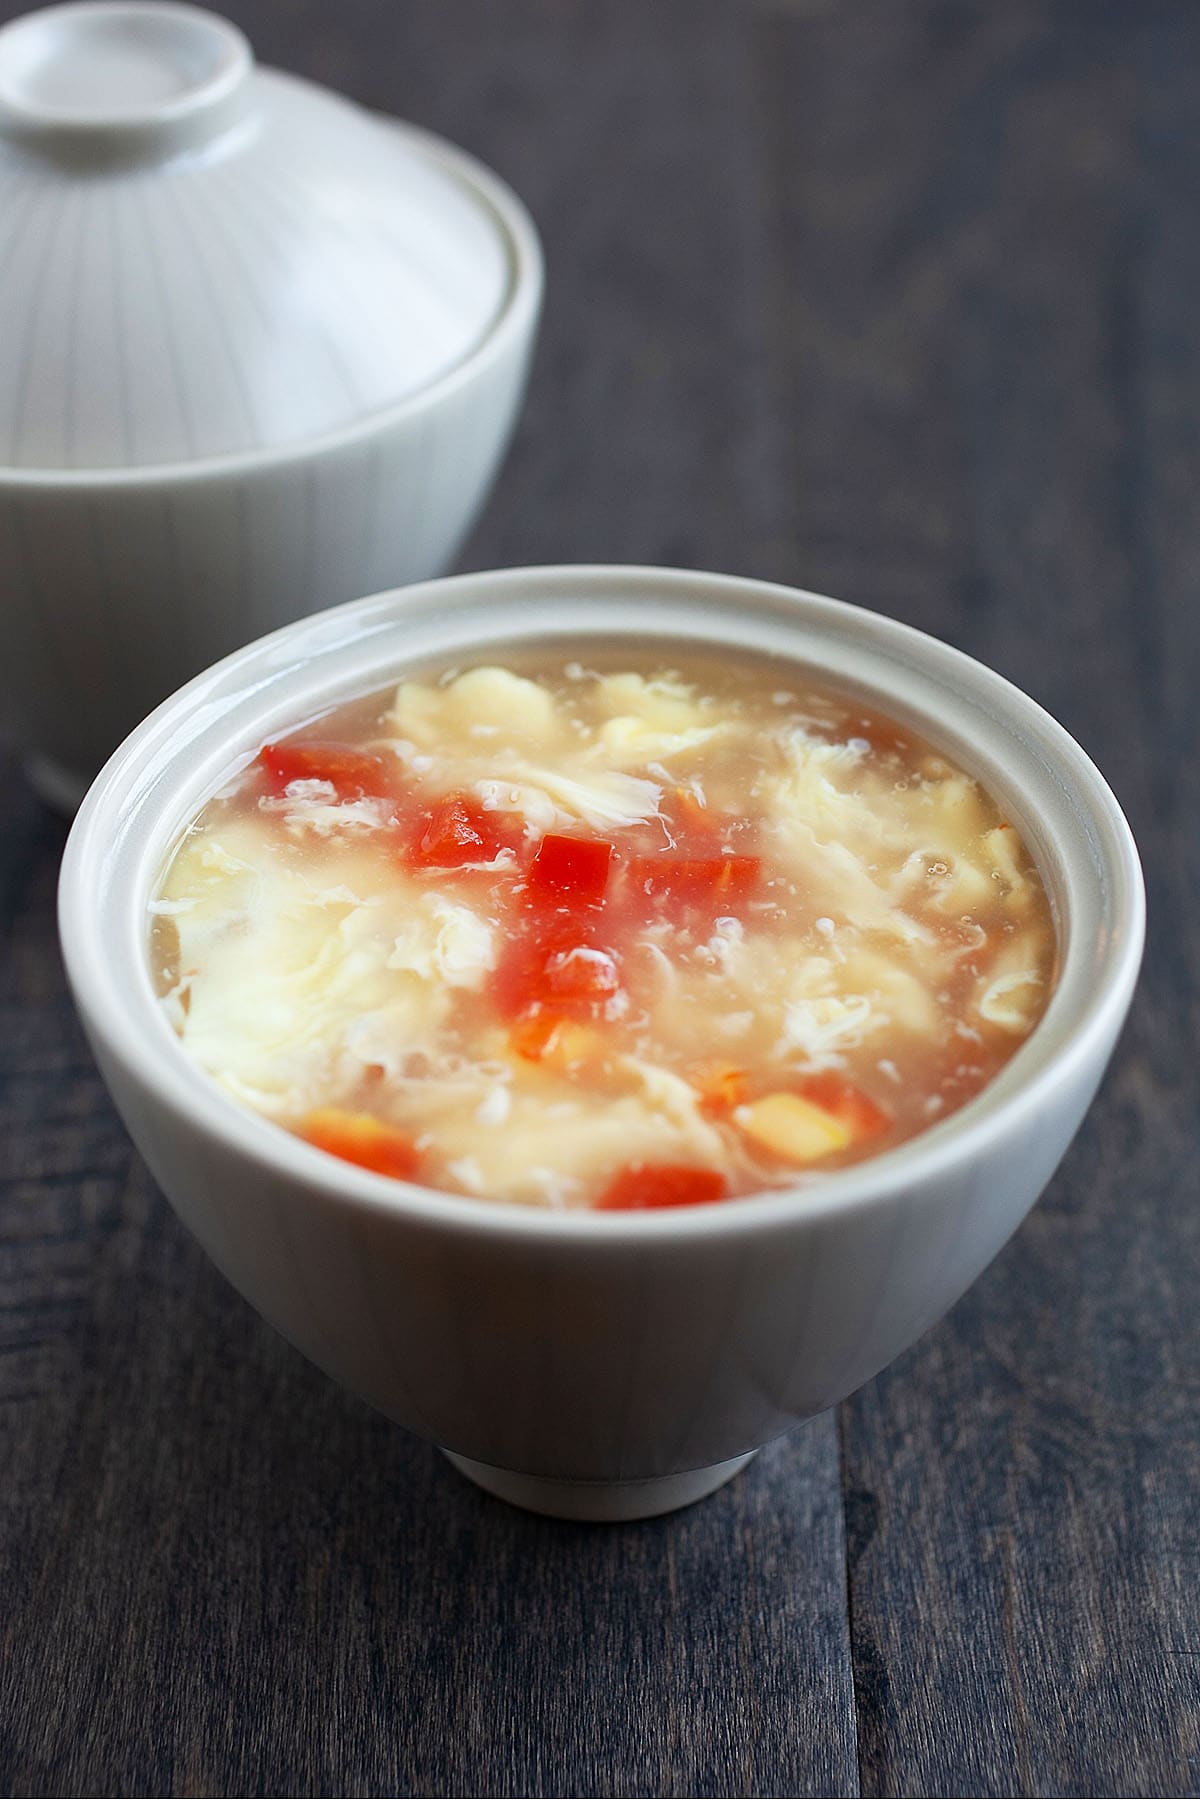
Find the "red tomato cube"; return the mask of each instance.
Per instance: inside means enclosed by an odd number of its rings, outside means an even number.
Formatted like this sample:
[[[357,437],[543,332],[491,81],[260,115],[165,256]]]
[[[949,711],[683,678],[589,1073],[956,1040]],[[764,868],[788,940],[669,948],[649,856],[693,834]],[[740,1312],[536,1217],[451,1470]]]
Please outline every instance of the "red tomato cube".
[[[259,760],[274,791],[280,795],[295,781],[324,781],[334,786],[340,801],[364,796],[385,797],[390,793],[389,768],[382,758],[336,743],[305,743],[268,744],[260,751]]]
[[[564,901],[575,901],[588,905],[600,903],[604,897],[612,854],[612,845],[604,841],[575,838],[556,834],[546,834],[542,839],[529,871],[528,881],[532,892]]]
[[[311,1144],[327,1153],[366,1169],[400,1179],[407,1179],[416,1172],[420,1158],[412,1135],[369,1114],[329,1107],[310,1112],[301,1128],[301,1135]]]
[[[471,863],[493,862],[503,845],[495,817],[467,795],[456,793],[445,797],[424,817],[411,850],[411,860],[423,867],[454,868]]]
[[[726,1197],[728,1186],[725,1176],[713,1168],[678,1165],[633,1164],[620,1171],[594,1205],[600,1210],[638,1210],[716,1202]]]

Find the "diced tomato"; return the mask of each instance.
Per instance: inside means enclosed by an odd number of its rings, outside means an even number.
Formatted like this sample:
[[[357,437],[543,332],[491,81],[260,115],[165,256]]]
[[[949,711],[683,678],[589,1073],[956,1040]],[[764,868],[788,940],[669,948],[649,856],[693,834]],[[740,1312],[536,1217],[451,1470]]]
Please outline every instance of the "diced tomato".
[[[300,1134],[317,1148],[358,1166],[399,1179],[409,1178],[415,1173],[420,1159],[413,1137],[408,1132],[388,1124],[371,1115],[330,1107],[315,1110],[308,1115],[300,1129]]]
[[[531,892],[563,901],[594,905],[602,902],[607,884],[613,847],[605,841],[584,839],[555,834],[545,834],[529,869],[528,881]]]
[[[608,1014],[621,992],[621,970],[616,951],[595,941],[589,931],[568,918],[533,921],[513,935],[500,958],[490,989],[500,1012],[511,1020],[542,1013],[559,1018],[587,1019]]]
[[[457,868],[465,864],[492,862],[505,845],[498,816],[484,809],[477,801],[461,793],[454,793],[442,799],[419,821],[410,853],[412,861],[423,868]]]
[[[665,899],[715,912],[727,907],[735,907],[749,898],[758,881],[761,865],[759,857],[731,854],[712,857],[698,858],[663,855],[631,858],[628,866],[630,879],[635,891],[653,899]]]
[[[389,768],[382,758],[336,743],[268,743],[260,752],[259,760],[274,791],[279,795],[295,781],[325,781],[334,787],[340,800],[369,796],[382,797],[390,793]]]
[[[726,1178],[713,1168],[678,1165],[632,1164],[619,1172],[595,1204],[597,1210],[637,1210],[715,1202],[726,1197],[728,1190]]]
[[[892,1124],[888,1113],[867,1094],[835,1071],[824,1071],[808,1077],[796,1084],[795,1091],[838,1121],[857,1139],[876,1135]]]

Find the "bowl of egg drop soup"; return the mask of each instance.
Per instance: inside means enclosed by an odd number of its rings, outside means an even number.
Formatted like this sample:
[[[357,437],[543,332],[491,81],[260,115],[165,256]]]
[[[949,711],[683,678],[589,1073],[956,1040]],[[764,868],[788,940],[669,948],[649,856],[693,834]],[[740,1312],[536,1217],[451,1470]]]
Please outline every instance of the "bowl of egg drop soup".
[[[59,909],[66,970],[116,1107],[175,1210],[238,1290],[307,1357],[504,1500],[565,1518],[613,1520],[651,1516],[700,1499],[744,1468],[759,1447],[845,1397],[933,1325],[1002,1247],[1046,1185],[1085,1115],[1129,1008],[1145,929],[1138,854],[1114,796],[1078,744],[1026,695],[964,655],[889,618],[799,590],[713,574],[652,568],[570,567],[472,574],[374,596],[288,626],[220,663],[164,703],[114,754],[84,801],[64,856]]]

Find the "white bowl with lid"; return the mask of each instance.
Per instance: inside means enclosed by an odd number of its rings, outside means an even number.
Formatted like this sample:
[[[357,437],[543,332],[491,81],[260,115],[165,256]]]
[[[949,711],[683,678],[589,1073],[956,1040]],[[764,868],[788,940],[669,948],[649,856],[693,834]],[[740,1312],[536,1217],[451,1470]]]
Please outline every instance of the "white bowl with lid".
[[[87,796],[66,847],[59,894],[66,971],[102,1071],[131,1134],[176,1210],[237,1288],[312,1360],[385,1413],[446,1449],[464,1472],[501,1496],[541,1511],[597,1520],[648,1516],[702,1497],[739,1469],[759,1445],[849,1394],[938,1320],[1001,1248],[1052,1175],[1086,1111],[1128,1010],[1141,955],[1145,909],[1136,847],[1113,794],[1079,746],[1028,697],[968,657],[901,624],[822,597],[731,577],[657,569],[549,568],[457,577],[371,598],[298,623],[226,660],[168,701],[122,745]],[[618,645],[659,662],[674,649],[756,651],[849,690],[942,747],[996,795],[1035,856],[1051,900],[1058,942],[1057,983],[1041,1022],[996,1078],[960,1111],[901,1146],[796,1191],[663,1212],[555,1212],[434,1192],[341,1164],[239,1105],[197,1068],[170,1027],[152,986],[147,911],[171,848],[205,801],[260,744],[331,705],[377,689],[415,665],[503,659],[506,649],[551,644],[568,660]]]
[[[518,414],[541,303],[542,265],[536,230],[511,190],[470,158],[422,131],[376,117],[308,81],[256,66],[248,43],[231,23],[191,6],[142,0],[86,0],[27,15],[0,29],[0,581],[0,703],[44,793],[68,805],[136,720],[191,674],[244,642],[330,601],[436,574],[446,566],[485,498]]]

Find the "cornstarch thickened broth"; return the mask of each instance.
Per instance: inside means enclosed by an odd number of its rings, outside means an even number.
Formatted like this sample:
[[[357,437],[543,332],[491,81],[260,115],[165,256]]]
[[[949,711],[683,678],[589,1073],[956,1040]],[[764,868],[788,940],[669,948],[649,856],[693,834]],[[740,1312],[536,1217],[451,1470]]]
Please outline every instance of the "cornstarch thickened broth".
[[[1046,895],[1017,832],[977,783],[907,729],[773,665],[723,654],[655,668],[523,660],[411,679],[273,742],[202,811],[175,850],[152,910],[151,952],[163,1006],[190,1055],[232,1096],[326,1151],[367,1167],[454,1192],[560,1208],[631,1208],[711,1201],[804,1182],[897,1144],[953,1112],[989,1081],[1033,1028],[1049,997],[1056,945]]]

